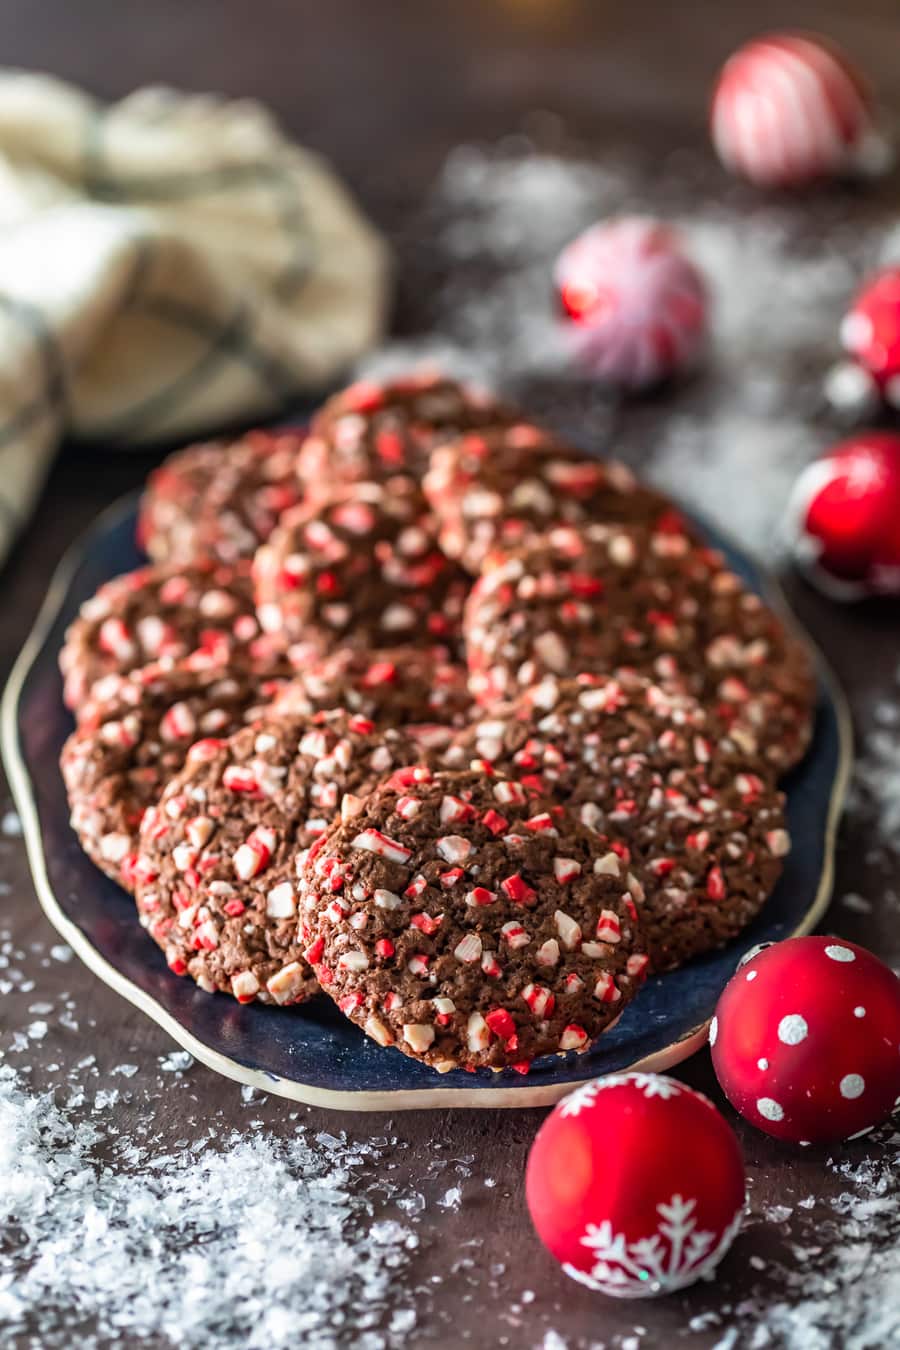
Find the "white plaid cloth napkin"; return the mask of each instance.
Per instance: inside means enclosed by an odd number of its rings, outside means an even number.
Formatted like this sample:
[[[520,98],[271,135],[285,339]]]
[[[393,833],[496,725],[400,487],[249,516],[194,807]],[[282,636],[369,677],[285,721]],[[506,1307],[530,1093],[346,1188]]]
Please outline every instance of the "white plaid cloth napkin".
[[[63,434],[122,447],[207,432],[218,426],[275,413],[292,395],[322,386],[380,336],[389,275],[386,248],[325,163],[287,140],[260,105],[147,88],[108,108],[58,80],[38,75],[0,72],[0,560],[38,495],[56,446]]]

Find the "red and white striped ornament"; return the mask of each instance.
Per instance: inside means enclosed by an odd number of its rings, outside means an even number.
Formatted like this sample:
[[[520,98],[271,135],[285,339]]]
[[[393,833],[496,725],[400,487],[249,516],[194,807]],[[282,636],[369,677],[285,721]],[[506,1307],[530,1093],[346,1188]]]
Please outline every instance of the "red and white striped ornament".
[[[682,250],[676,233],[663,223],[644,217],[624,217],[596,224],[575,239],[561,254],[555,267],[555,281],[561,307],[572,322],[566,332],[575,356],[584,369],[603,381],[630,392],[646,388],[695,363],[704,343],[707,329],[707,293],[701,274]]]
[[[727,60],[714,90],[711,111],[711,133],[718,154],[727,168],[762,187],[792,187],[828,177],[884,171],[889,158],[888,146],[875,129],[871,100],[865,82],[849,61],[835,46],[811,35],[799,33],[769,34],[745,44]]]

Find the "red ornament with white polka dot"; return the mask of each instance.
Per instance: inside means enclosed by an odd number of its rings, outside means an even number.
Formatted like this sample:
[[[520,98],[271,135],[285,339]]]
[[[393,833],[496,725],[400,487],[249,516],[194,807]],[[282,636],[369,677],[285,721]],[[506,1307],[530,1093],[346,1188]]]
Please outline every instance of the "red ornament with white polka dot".
[[[843,54],[832,45],[805,33],[768,34],[743,46],[726,61],[714,91],[711,109],[711,132],[718,155],[728,168],[762,187],[799,186],[814,180],[848,174],[882,172],[890,157],[886,143],[875,130],[870,96],[862,78]]]
[[[642,390],[696,363],[708,330],[706,287],[698,270],[682,250],[675,232],[660,222],[640,217],[624,217],[595,225],[569,244],[556,263],[555,279],[562,308],[572,321],[566,332],[578,363],[589,373],[604,382],[627,391]]]
[[[865,432],[844,440],[802,472],[794,488],[787,511],[786,528],[795,560],[823,590],[839,599],[854,599],[873,594],[900,594],[900,435],[886,432]]]
[[[593,1290],[617,1297],[640,1297],[677,1291],[711,1272],[728,1249],[740,1225],[745,1195],[744,1169],[739,1146],[729,1126],[706,1098],[676,1080],[652,1074],[626,1073],[588,1083],[560,1102],[539,1131],[529,1155],[526,1178],[526,1199],[538,1235],[569,1276]]]
[[[900,979],[871,953],[841,938],[813,936],[784,941],[757,952],[733,977],[720,998],[709,1034],[715,1072],[730,1102],[747,1120],[770,1135],[799,1144],[825,1143],[854,1137],[875,1127],[891,1113],[900,1094]]]

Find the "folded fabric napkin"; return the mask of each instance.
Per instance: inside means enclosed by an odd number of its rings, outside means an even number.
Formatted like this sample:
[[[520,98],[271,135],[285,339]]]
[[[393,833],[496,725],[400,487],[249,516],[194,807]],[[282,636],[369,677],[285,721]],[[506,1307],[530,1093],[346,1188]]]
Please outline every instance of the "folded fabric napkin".
[[[274,413],[292,396],[323,385],[377,338],[384,316],[388,269],[386,247],[322,160],[288,141],[262,106],[158,89],[145,89],[108,108],[55,78],[4,72],[0,77],[0,561],[33,504],[62,434],[119,447],[204,433],[218,426]]]

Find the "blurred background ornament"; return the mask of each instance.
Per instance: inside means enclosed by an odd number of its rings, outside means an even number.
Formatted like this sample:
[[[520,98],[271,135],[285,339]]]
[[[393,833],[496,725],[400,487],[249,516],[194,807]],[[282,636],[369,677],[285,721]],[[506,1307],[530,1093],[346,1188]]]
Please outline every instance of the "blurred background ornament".
[[[716,150],[726,167],[761,187],[795,187],[823,178],[884,172],[892,159],[889,145],[875,127],[872,100],[864,79],[836,45],[805,33],[775,33],[755,39],[736,51],[723,66],[711,100],[711,131]]]
[[[576,360],[588,374],[623,391],[641,391],[695,364],[705,341],[707,326],[707,292],[701,273],[683,252],[676,233],[664,223],[645,217],[621,217],[594,225],[569,244],[560,255],[554,271],[559,303],[570,321],[566,334]]]
[[[824,592],[844,601],[877,594],[900,595],[900,435],[884,431],[867,431],[844,440],[802,471],[795,485],[787,510],[786,529],[794,560]]]
[[[885,403],[891,408],[900,410],[900,266],[884,268],[867,281],[857,295],[841,324],[841,340],[852,361],[870,377]]]

